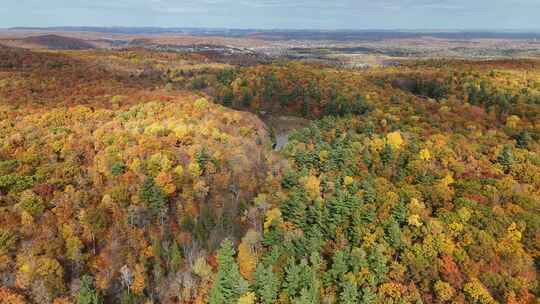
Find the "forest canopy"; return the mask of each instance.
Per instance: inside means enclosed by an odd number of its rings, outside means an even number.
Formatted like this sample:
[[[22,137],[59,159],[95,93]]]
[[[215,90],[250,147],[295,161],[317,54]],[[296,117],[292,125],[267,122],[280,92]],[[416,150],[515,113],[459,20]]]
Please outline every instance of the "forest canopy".
[[[538,274],[540,257],[540,62],[531,60],[467,61],[449,60],[406,61],[400,66],[355,70],[291,61],[240,67],[216,63],[199,54],[182,54],[141,50],[43,52],[0,49],[0,303],[134,303],[536,303],[540,294]],[[290,133],[284,149],[273,151],[274,129],[263,121],[269,116],[297,116],[310,122]]]

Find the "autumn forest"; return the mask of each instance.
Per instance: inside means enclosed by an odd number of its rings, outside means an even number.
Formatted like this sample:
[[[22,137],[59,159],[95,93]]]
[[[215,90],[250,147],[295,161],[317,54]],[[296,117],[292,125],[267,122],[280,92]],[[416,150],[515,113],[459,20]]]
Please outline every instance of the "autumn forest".
[[[185,303],[211,304],[406,303],[539,303],[540,291],[540,60],[530,59],[471,60],[453,59],[405,60],[398,65],[364,69],[342,68],[321,63],[291,60],[238,64],[217,60],[208,53],[183,53],[133,48],[60,51],[0,47],[0,303],[108,304]]]

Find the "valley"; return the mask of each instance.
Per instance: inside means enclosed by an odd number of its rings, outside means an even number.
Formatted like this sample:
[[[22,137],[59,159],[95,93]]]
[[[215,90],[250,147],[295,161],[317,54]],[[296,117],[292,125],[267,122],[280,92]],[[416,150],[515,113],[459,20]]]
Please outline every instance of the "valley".
[[[538,268],[540,264],[540,55],[535,34],[439,33],[315,33],[307,31],[233,31],[172,29],[86,28],[0,30],[0,280],[0,304],[47,303],[59,304],[228,303],[535,303],[540,295]]]

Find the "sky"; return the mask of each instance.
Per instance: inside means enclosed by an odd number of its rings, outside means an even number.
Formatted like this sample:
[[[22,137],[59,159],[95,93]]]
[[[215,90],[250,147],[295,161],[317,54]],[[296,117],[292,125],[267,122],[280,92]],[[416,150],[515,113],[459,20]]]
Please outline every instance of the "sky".
[[[540,0],[195,0],[191,1],[181,0],[0,0],[0,27],[27,26],[130,26],[240,28],[273,29],[485,29],[540,30]]]

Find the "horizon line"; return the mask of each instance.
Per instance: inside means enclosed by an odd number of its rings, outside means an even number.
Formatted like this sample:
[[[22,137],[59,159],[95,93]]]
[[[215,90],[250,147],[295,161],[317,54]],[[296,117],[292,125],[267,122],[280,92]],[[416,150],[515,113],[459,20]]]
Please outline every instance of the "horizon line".
[[[189,26],[136,26],[114,25],[109,26],[91,25],[70,25],[68,26],[16,26],[0,27],[0,30],[61,30],[63,29],[88,31],[102,29],[146,29],[169,30],[221,30],[225,31],[229,30],[248,31],[295,31],[334,32],[387,32],[413,32],[417,33],[428,32],[432,33],[441,32],[480,32],[503,33],[507,32],[520,33],[540,33],[540,28],[361,28],[357,29],[351,28],[277,28],[263,27],[259,28],[251,27],[211,27]]]

